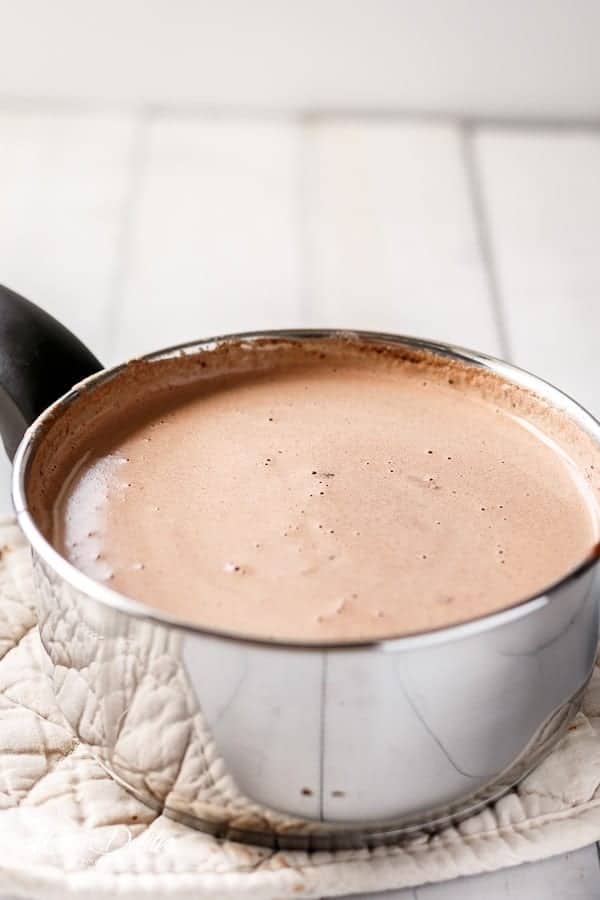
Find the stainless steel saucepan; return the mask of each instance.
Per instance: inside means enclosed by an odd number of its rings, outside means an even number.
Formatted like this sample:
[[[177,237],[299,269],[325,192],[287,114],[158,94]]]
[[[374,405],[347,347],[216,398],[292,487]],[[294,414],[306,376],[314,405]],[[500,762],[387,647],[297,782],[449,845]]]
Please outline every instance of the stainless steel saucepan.
[[[49,545],[28,506],[28,483],[37,452],[44,446],[50,424],[109,382],[118,382],[125,366],[104,370],[92,354],[56,321],[12,292],[0,288],[0,424],[6,449],[14,458],[13,499],[20,525],[32,548],[42,643],[51,661],[52,678],[61,707],[78,736],[116,779],[147,803],[211,833],[254,843],[301,848],[336,848],[396,840],[421,828],[437,828],[498,798],[523,777],[557,742],[577,711],[595,659],[598,625],[592,582],[597,560],[595,553],[540,596],[530,597],[502,612],[429,633],[343,645],[254,640],[192,626],[121,595],[81,573]],[[495,372],[508,381],[526,386],[559,407],[600,445],[600,425],[585,410],[549,384],[504,362],[450,346],[392,335],[360,334],[371,343],[408,345]],[[226,337],[188,344],[144,357],[147,367],[176,353],[204,353]],[[275,332],[290,341],[329,339],[332,331]],[[243,335],[249,343],[265,333]]]

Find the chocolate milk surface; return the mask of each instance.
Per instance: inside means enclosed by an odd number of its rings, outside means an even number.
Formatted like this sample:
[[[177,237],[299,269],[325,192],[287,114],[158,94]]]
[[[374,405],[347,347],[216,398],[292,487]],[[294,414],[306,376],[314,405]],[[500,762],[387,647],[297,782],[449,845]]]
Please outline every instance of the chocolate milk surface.
[[[265,357],[248,365],[227,358],[142,400],[134,394],[100,425],[54,503],[52,541],[83,572],[128,596],[205,627],[266,638],[347,641],[407,634],[441,627],[505,608],[544,589],[582,561],[598,540],[597,502],[582,467],[530,417],[531,394],[496,382],[493,390],[484,389],[478,377],[427,358],[402,358],[334,345],[327,352],[305,351],[285,343],[253,352]]]

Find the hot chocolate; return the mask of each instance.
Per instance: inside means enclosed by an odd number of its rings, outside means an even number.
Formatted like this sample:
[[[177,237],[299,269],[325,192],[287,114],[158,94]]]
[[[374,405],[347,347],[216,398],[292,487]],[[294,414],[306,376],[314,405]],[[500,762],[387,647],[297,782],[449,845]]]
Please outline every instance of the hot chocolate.
[[[394,352],[338,341],[305,343],[268,341],[262,346],[208,352],[185,371],[141,402],[134,386],[122,392],[113,413],[105,413],[55,503],[51,541],[76,567],[115,590],[201,626],[267,638],[344,641],[410,633],[441,627],[504,608],[543,589],[581,562],[598,540],[597,501],[582,463],[574,461],[559,440],[561,418],[526,391],[470,367],[422,354]]]

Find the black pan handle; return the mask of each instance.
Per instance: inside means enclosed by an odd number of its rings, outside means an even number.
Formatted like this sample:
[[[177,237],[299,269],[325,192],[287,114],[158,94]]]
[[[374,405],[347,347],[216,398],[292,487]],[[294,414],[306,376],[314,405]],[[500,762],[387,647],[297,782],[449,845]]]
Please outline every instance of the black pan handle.
[[[102,368],[101,363],[72,333],[46,312],[9,289],[0,285],[0,433],[8,456],[12,459],[26,428],[46,408],[79,381]]]

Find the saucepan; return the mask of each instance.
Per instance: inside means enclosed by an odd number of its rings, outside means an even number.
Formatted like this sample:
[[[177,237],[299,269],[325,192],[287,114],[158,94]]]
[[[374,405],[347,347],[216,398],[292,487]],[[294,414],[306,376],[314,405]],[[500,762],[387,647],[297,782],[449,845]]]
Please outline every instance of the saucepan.
[[[118,384],[128,365],[106,369],[70,332],[37,307],[7,289],[0,289],[0,424],[5,447],[14,460],[13,499],[20,526],[32,549],[41,638],[58,701],[73,729],[111,775],[147,804],[214,835],[278,847],[335,848],[399,840],[422,829],[435,829],[475,811],[504,794],[549,752],[575,716],[595,661],[598,627],[593,583],[597,552],[539,596],[529,597],[501,612],[428,633],[344,644],[265,641],[199,628],[125,597],[77,570],[50,545],[29,502],[29,487],[39,453],[56,432],[55,424],[80,404],[93,402],[107,384]],[[548,383],[504,362],[448,345],[394,335],[359,332],[360,339],[383,345],[406,345],[496,373],[504,379],[530,389],[571,418],[596,446],[600,446],[600,425],[589,413]],[[206,353],[222,342],[234,339],[249,342],[269,336],[294,341],[330,339],[335,332],[310,330],[226,336],[159,351],[141,359],[150,379],[155,364],[174,356]]]

